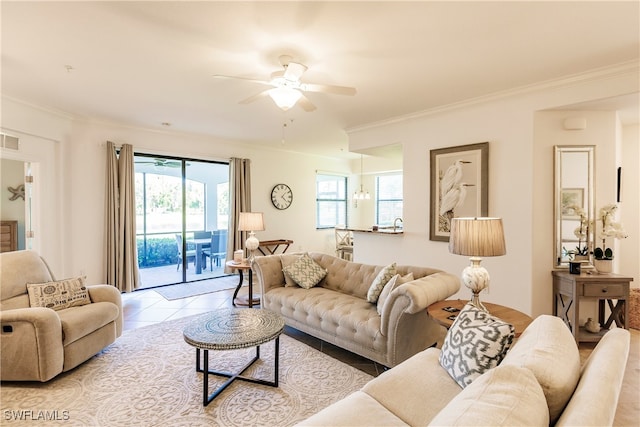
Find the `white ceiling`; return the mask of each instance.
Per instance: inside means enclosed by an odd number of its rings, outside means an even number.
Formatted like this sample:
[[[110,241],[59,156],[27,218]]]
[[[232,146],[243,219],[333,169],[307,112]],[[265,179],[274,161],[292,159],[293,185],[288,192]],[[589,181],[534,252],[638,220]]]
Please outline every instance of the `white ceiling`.
[[[284,129],[285,148],[333,156],[348,156],[345,130],[493,93],[639,59],[640,45],[640,5],[639,1],[613,2],[426,2],[146,2],[2,2],[2,95],[87,118],[152,128],[182,131],[215,136],[227,140],[281,147]],[[264,79],[280,68],[278,57],[285,53],[309,67],[302,80],[307,82],[353,86],[359,92],[353,97],[308,92],[307,96],[318,108],[310,114],[297,107],[283,113],[268,97],[244,106],[237,102],[266,88],[256,83],[212,78],[214,73]],[[629,106],[632,120],[638,116],[636,95]],[[618,109],[618,104],[607,103],[605,108]]]

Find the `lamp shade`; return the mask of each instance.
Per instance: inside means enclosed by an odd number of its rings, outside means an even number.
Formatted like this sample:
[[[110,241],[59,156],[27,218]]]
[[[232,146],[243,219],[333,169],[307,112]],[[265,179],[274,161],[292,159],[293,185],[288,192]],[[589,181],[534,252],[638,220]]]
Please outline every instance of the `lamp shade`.
[[[241,212],[239,218],[238,231],[265,231],[263,216],[263,212]]]
[[[506,254],[506,248],[502,220],[501,218],[453,218],[451,224],[449,246],[449,251],[454,254],[476,257],[481,257],[500,256]]]

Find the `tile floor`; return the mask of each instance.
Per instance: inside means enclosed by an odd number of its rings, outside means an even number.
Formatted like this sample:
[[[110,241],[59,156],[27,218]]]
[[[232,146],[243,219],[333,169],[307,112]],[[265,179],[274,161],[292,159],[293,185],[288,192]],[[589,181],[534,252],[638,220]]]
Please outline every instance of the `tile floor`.
[[[151,289],[141,290],[123,295],[124,329],[128,330],[182,317],[208,312],[218,308],[231,307],[231,298],[238,280],[236,275],[212,279],[229,281],[229,290],[169,301]],[[614,426],[640,426],[640,331],[631,329],[631,349],[617,411]],[[372,375],[377,376],[385,370],[383,366],[289,327],[285,327],[285,333],[333,357]],[[583,356],[594,347],[593,343],[583,343],[580,347]],[[240,294],[247,289],[243,287]]]

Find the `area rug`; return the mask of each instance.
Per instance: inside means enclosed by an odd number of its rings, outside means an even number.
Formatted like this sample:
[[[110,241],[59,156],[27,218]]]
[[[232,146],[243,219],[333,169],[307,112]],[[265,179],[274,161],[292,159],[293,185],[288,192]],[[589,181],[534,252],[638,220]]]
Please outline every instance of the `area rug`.
[[[239,381],[235,382],[205,408],[202,403],[202,374],[195,371],[195,349],[184,342],[182,332],[185,326],[201,314],[125,332],[116,342],[97,355],[74,370],[60,375],[47,383],[33,383],[5,382],[0,389],[3,426],[34,425],[34,420],[45,421],[42,425],[87,426],[113,427],[118,426],[289,426],[301,421],[334,402],[361,388],[372,376],[360,371],[283,334],[280,339],[279,388],[271,387]],[[256,352],[252,349],[210,352],[210,369],[232,371],[242,367]],[[273,364],[274,342],[261,345],[261,358],[244,374],[273,381]],[[210,376],[210,390],[224,382],[224,378]]]
[[[154,288],[154,291],[158,293],[168,300],[173,300],[185,298],[223,290],[234,289],[237,285],[238,280],[237,276],[227,276],[208,280],[185,283]]]

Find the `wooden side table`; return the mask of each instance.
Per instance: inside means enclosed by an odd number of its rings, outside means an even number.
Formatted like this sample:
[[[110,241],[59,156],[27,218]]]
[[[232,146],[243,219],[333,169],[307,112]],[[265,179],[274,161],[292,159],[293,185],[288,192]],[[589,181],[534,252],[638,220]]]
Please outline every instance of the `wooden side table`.
[[[255,304],[259,304],[260,300],[259,296],[253,294],[253,274],[251,266],[245,259],[240,263],[233,261],[227,261],[226,264],[227,267],[237,270],[239,274],[239,282],[234,292],[232,300],[232,305],[236,307],[236,299],[239,291],[243,284],[244,280],[244,271],[248,271],[248,298],[245,304],[241,303],[240,305],[248,305],[250,309]]]
[[[628,306],[630,283],[634,278],[615,274],[582,273],[578,275],[569,273],[565,271],[553,271],[553,314],[562,318],[570,329],[577,342],[597,342],[607,332],[615,321],[616,326],[628,329]],[[580,312],[580,299],[598,300],[598,321],[603,329],[598,333],[591,333],[579,326]],[[611,311],[609,316],[605,318],[606,304]]]
[[[483,301],[482,303],[487,309],[491,315],[500,319],[513,325],[515,329],[515,336],[519,337],[527,326],[534,320],[529,316],[517,310],[504,306]],[[448,329],[450,328],[456,316],[459,312],[466,304],[469,300],[445,300],[432,304],[427,308],[429,315],[435,319],[441,325]],[[447,306],[459,310],[454,313],[443,309]]]

